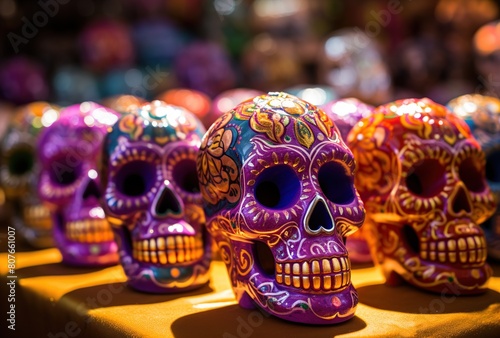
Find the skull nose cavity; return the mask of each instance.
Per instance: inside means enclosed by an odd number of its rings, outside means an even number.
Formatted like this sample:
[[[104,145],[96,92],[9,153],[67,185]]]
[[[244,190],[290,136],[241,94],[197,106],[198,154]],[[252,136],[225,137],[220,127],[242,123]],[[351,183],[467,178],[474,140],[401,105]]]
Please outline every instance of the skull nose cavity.
[[[471,202],[467,193],[464,187],[463,186],[459,186],[458,190],[455,195],[452,202],[452,209],[453,213],[458,214],[462,212],[463,211],[466,213],[471,213],[472,209]]]
[[[317,234],[323,231],[329,233],[335,230],[335,224],[332,216],[325,202],[322,198],[317,197],[313,202],[310,208],[307,213],[306,218],[305,226],[307,231],[312,234]]]
[[[161,194],[157,200],[153,210],[156,216],[163,217],[161,216],[177,215],[181,214],[181,205],[178,198],[174,194],[169,188],[164,188]]]
[[[101,191],[99,187],[95,181],[94,180],[90,180],[87,184],[83,193],[83,199],[86,200],[92,197],[96,199],[99,199],[101,196]]]

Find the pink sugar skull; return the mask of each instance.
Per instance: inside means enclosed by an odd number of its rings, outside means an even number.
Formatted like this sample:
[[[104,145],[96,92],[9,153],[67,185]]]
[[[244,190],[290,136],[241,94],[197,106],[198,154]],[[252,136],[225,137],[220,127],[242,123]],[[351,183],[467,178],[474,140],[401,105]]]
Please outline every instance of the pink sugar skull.
[[[243,308],[258,307],[271,314],[290,321],[314,324],[330,324],[345,321],[353,316],[358,301],[357,294],[350,281],[350,263],[343,239],[357,230],[363,224],[364,208],[354,186],[355,163],[350,150],[346,147],[333,123],[322,110],[287,93],[269,93],[243,102],[219,118],[211,127],[203,139],[197,163],[201,191],[204,199],[208,230],[216,240],[223,260],[226,264],[236,298]]]
[[[486,263],[486,245],[483,232],[478,225],[493,214],[495,208],[494,197],[485,179],[485,155],[464,121],[450,112],[444,107],[428,99],[405,99],[377,107],[372,114],[358,122],[348,135],[348,143],[358,163],[356,185],[366,206],[367,216],[364,230],[371,249],[374,261],[380,265],[389,284],[395,284],[403,279],[415,286],[432,292],[459,294],[473,294],[485,291],[487,282],[492,273],[491,269]]]
[[[106,134],[107,129],[117,121],[119,114],[109,109],[92,102],[84,102],[62,109],[60,118],[41,133],[38,143],[38,155],[41,165],[41,170],[38,186],[39,196],[50,209],[53,222],[53,234],[55,242],[63,257],[63,262],[71,265],[96,266],[115,264],[118,260],[117,249],[110,226],[105,219],[104,212],[100,205],[99,199],[102,193],[100,178],[98,174],[98,161],[100,157],[102,142]]]
[[[182,108],[166,104],[162,101],[154,101],[143,105],[132,113],[122,117],[108,134],[104,145],[103,164],[105,183],[104,205],[107,218],[112,225],[119,248],[120,258],[130,286],[141,291],[155,293],[166,293],[183,291],[202,286],[209,280],[209,268],[211,256],[211,239],[202,229],[205,219],[201,205],[202,199],[199,190],[196,172],[196,158],[204,129],[201,123],[193,114]]]

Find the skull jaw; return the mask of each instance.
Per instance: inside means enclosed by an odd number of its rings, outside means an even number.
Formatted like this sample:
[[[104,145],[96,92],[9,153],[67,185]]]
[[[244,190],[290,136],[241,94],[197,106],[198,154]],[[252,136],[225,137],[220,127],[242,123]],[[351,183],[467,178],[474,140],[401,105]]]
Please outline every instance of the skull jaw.
[[[404,237],[399,224],[376,223],[370,218],[365,224],[366,238],[369,244],[374,262],[380,267],[388,285],[396,286],[405,281],[411,285],[420,289],[441,294],[468,295],[484,293],[487,289],[487,283],[492,274],[490,266],[484,262],[484,258],[480,259],[479,248],[473,260],[466,251],[470,246],[450,249],[435,247],[427,251],[422,248],[424,241],[420,240],[420,252],[411,249],[409,243],[401,241]],[[439,261],[439,255],[444,253],[444,260],[451,253],[455,253],[455,259],[445,263]],[[454,237],[447,239],[441,239],[437,242],[451,241],[460,247],[459,241]],[[479,232],[473,233],[474,242],[481,241],[482,234]],[[468,224],[468,222],[462,222],[458,224],[457,229],[463,224]],[[459,255],[466,252],[464,261]],[[478,227],[474,229],[481,231]]]
[[[312,293],[308,294],[293,288],[288,287],[277,284],[274,280],[256,272],[250,281],[238,280],[233,289],[236,299],[241,307],[247,309],[252,309],[257,307],[269,314],[287,321],[308,324],[312,324],[327,325],[340,323],[351,319],[355,313],[358,301],[358,297],[357,292],[351,283],[343,289],[335,292],[327,293]]]
[[[65,219],[63,215],[57,212],[52,216],[53,224],[53,235],[54,241],[62,256],[62,262],[65,264],[74,266],[97,267],[114,265],[118,263],[118,248],[114,240],[94,243],[79,242],[68,239],[65,233]]]
[[[113,228],[119,249],[120,262],[128,279],[126,284],[135,290],[147,293],[165,294],[183,292],[199,288],[207,284],[209,280],[209,270],[211,259],[211,245],[209,240],[204,240],[203,256],[196,261],[188,263],[168,264],[156,264],[143,262],[139,261],[133,257],[132,248],[129,237],[122,228]]]
[[[404,281],[418,288],[428,291],[447,295],[451,294],[456,295],[470,295],[484,293],[487,289],[487,283],[492,274],[492,271],[489,265],[485,263],[478,267],[457,268],[422,260],[418,257],[413,257],[402,260],[392,257],[385,256],[380,263],[382,271],[386,279],[387,284],[393,286],[399,285]],[[411,266],[405,265],[404,261],[408,262],[412,260]]]
[[[275,277],[263,272],[258,264],[250,254],[252,250],[252,243],[234,241],[232,245],[218,241],[219,249],[223,252],[222,257],[234,257],[235,261],[225,260],[228,271],[232,279],[233,291],[239,304],[242,308],[251,309],[257,307],[274,316],[289,321],[308,324],[334,324],[346,321],[354,316],[358,301],[357,292],[350,282],[350,270],[343,287],[333,290],[325,291],[325,290],[309,291],[312,285],[307,289],[278,283]],[[230,254],[227,250],[233,251]]]

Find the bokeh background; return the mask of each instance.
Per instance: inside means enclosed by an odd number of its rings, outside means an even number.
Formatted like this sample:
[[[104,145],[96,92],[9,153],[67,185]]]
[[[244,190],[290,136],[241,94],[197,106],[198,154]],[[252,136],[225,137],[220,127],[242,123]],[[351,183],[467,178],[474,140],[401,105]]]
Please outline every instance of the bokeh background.
[[[45,100],[62,105],[88,100],[99,101],[116,94],[132,94],[149,100],[172,88],[189,88],[201,91],[212,98],[227,89],[241,87],[269,91],[286,90],[299,86],[329,86],[337,97],[355,96],[375,106],[397,98],[426,96],[442,104],[459,95],[474,92],[498,96],[496,87],[500,84],[499,30],[492,26],[486,33],[477,35],[479,28],[498,19],[500,1],[484,0],[430,0],[426,1],[396,0],[385,1],[373,0],[342,1],[338,0],[22,0],[0,0],[0,101],[17,105],[36,100]]]

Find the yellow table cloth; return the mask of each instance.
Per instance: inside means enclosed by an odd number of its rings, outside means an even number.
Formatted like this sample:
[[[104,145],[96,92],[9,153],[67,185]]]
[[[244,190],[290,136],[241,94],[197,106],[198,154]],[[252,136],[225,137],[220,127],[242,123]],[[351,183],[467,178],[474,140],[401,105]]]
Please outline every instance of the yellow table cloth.
[[[354,318],[344,323],[330,326],[312,326],[292,323],[271,317],[257,310],[252,311],[239,308],[232,293],[226,271],[222,261],[212,262],[210,284],[198,290],[170,295],[155,295],[136,292],[125,285],[126,278],[120,266],[97,269],[68,267],[60,263],[61,257],[56,249],[16,253],[16,331],[7,329],[9,323],[2,319],[2,337],[205,337],[392,337],[500,337],[500,264],[492,264],[495,273],[490,282],[488,291],[484,295],[454,297],[428,293],[407,286],[391,287],[384,285],[382,276],[375,266],[353,267],[352,280],[359,293],[359,304]],[[1,287],[2,298],[6,299],[9,291],[5,281],[8,275],[6,254],[2,253],[0,272],[4,278]],[[6,319],[8,314],[2,310]]]

